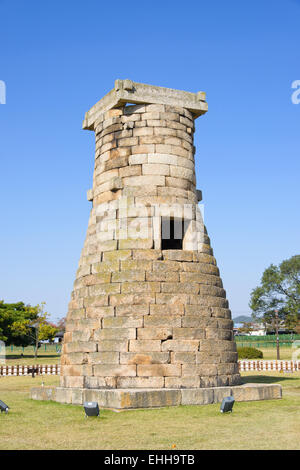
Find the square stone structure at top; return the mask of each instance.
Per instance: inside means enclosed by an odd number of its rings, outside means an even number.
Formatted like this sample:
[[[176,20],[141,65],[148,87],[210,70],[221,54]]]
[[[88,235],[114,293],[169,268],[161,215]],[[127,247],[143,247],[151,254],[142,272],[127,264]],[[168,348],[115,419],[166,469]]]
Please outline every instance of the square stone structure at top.
[[[94,124],[98,117],[110,109],[119,107],[127,103],[138,104],[164,104],[172,106],[185,108],[191,112],[195,118],[207,112],[208,107],[205,98],[205,93],[201,91],[195,93],[179,90],[134,82],[128,79],[123,80],[117,79],[115,82],[115,87],[99,101],[85,114],[85,118],[83,122],[83,129],[94,130]]]

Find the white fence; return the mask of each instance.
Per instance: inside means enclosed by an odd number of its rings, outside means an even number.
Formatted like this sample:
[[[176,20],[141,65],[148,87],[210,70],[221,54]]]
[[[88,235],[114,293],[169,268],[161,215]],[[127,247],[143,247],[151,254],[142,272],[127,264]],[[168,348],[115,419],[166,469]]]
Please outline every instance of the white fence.
[[[60,375],[60,365],[55,364],[53,365],[18,365],[4,366],[0,366],[0,376],[13,376],[38,375]]]
[[[300,371],[300,361],[292,361],[262,360],[238,360],[240,372],[255,371],[274,371],[291,372]],[[55,364],[53,365],[22,365],[0,366],[0,376],[11,376],[40,375],[60,375],[60,365]]]
[[[282,371],[289,372],[300,371],[300,361],[269,360],[239,360],[239,369],[241,372],[246,371]]]

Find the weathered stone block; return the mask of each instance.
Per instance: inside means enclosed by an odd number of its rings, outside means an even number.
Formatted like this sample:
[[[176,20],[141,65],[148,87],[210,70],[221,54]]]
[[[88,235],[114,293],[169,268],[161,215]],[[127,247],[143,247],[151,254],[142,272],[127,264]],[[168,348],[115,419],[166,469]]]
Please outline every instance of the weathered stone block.
[[[174,352],[181,351],[183,352],[188,351],[198,351],[199,345],[199,340],[167,340],[162,343],[161,348],[162,351],[176,351]]]
[[[105,284],[104,283],[100,284],[89,286],[89,294],[91,297],[95,297],[108,294],[116,294],[120,293],[121,289],[121,287],[120,283],[109,283]]]
[[[233,331],[228,329],[227,330],[223,329],[219,329],[218,332],[218,338],[222,340],[233,340]]]
[[[92,265],[92,274],[94,274],[106,272],[114,272],[112,273],[119,271],[119,260],[115,260],[111,261],[104,261],[100,263],[96,263]]]
[[[165,260],[161,260],[163,261],[153,261],[153,271],[156,272],[164,272],[175,271],[179,271],[181,267],[179,262],[175,261]]]
[[[149,261],[150,260],[157,260],[161,259],[162,255],[162,254],[161,250],[155,249],[151,249],[147,250],[145,249],[143,250],[133,250],[133,260]],[[152,265],[146,266],[145,270],[152,269]]]
[[[149,313],[149,305],[145,304],[147,305],[120,305],[116,306],[116,316],[130,316],[134,317],[138,316],[138,317],[146,315],[150,314]]]
[[[160,292],[160,283],[158,282],[124,282],[122,285],[122,293],[132,293],[137,292],[135,293],[148,292]]]
[[[151,239],[142,238],[140,239],[137,238],[133,239],[120,239],[118,243],[119,243],[119,248],[122,249],[151,249],[153,246],[153,240]]]
[[[260,400],[273,399],[277,399],[282,397],[282,389],[280,385],[276,384],[245,384],[245,385],[233,387],[232,390],[232,394],[236,401],[245,401]]]
[[[86,353],[78,352],[74,352],[72,353],[67,354],[69,355],[64,355],[64,360],[62,357],[61,363],[63,366],[63,362],[67,365],[74,364],[72,365],[83,364],[87,362],[87,360]]]
[[[137,176],[125,177],[121,180],[123,180],[123,184],[127,186],[142,186],[147,185],[164,186],[165,184],[165,176],[161,175],[143,175],[141,176]],[[136,160],[134,164],[136,164],[137,160]],[[132,158],[131,161],[132,163]]]
[[[205,330],[206,335],[206,339],[219,339],[219,330],[220,329],[216,328],[207,327]]]
[[[172,376],[177,376],[177,377],[181,376],[181,365],[169,364],[143,364],[141,365],[137,365],[137,376],[157,377]]]
[[[219,365],[218,363],[217,370],[219,375],[225,375],[238,374],[239,370],[238,363],[220,363]]]
[[[212,351],[214,350],[219,352],[220,351],[227,351],[236,352],[236,347],[235,342],[223,340],[202,339],[204,340],[200,340],[200,351]]]
[[[99,329],[95,330],[94,334],[94,338],[96,341],[103,340],[118,340],[135,339],[136,337],[136,328],[102,328],[104,329]]]
[[[128,156],[118,156],[120,157],[113,158],[105,162],[105,171],[109,171],[108,170],[117,168],[119,169],[128,165]],[[119,171],[119,176],[121,177],[125,175]]]
[[[152,352],[142,353],[126,352],[120,354],[120,364],[165,364],[169,362],[170,356],[168,352]]]
[[[221,297],[204,296],[200,295],[195,295],[191,294],[189,297],[191,306],[192,305],[197,305],[203,307],[210,307],[208,308],[219,307],[228,308],[228,301],[225,299]]]
[[[164,327],[153,327],[149,328],[145,327],[145,328],[142,327],[137,329],[137,339],[152,339],[157,340],[155,339],[165,340],[172,337],[173,331],[172,333],[172,328]]]
[[[150,315],[144,317],[144,326],[145,328],[154,327],[172,327],[172,328],[181,326],[181,316],[179,315]]]
[[[94,306],[92,307],[86,307],[86,312],[87,318],[96,319],[100,319],[104,317],[109,317],[114,316],[114,307],[112,306]]]
[[[200,377],[200,387],[202,388],[206,388],[217,387],[222,386],[218,383],[218,379],[215,375],[214,377],[210,376],[203,376],[205,377]]]
[[[37,400],[44,400],[48,401],[54,400],[55,402],[56,396],[56,390],[55,388],[47,387],[32,387],[30,391],[31,397],[32,399]]]
[[[85,276],[83,279],[83,284],[86,286],[90,286],[98,284],[106,283],[110,283],[111,273],[98,273],[100,274],[96,274]]]
[[[73,365],[61,365],[61,374],[67,376],[73,376],[71,377],[79,376],[92,375],[92,366],[87,364],[79,365],[71,364]]]
[[[89,329],[82,329],[84,330],[77,331],[73,331],[72,334],[73,340],[74,342],[78,341],[82,341],[87,342],[93,339],[93,330]],[[66,344],[68,342],[64,340]]]
[[[143,175],[162,175],[169,176],[169,171],[170,173],[169,166],[170,165],[167,165],[159,163],[149,163],[147,164],[143,164],[142,167],[142,171]]]
[[[182,364],[195,364],[196,362],[196,354],[198,353],[192,352],[171,352],[171,363],[177,364],[175,363]]]
[[[95,352],[96,350],[96,343],[91,341],[86,342],[82,341],[75,341],[77,342],[66,343],[65,346],[65,351],[68,355],[68,353],[77,352]]]
[[[137,128],[133,129],[133,135],[134,137],[145,136],[152,136],[154,133],[154,129],[150,127],[140,127],[142,128]]]
[[[71,403],[72,401],[72,390],[68,390],[65,388],[63,388],[57,387],[56,392],[56,396],[55,401],[59,402],[60,403]]]
[[[87,388],[88,389],[98,388],[99,383],[98,382],[99,378],[97,377],[86,377],[85,380],[85,392]],[[91,399],[90,401],[92,401]]]
[[[92,297],[92,296],[84,298],[84,306],[87,314],[87,318],[89,316],[88,313],[92,311],[91,309],[98,307],[108,306],[108,295],[102,294],[104,295],[99,295]]]
[[[229,396],[232,396],[232,389],[229,387],[217,387],[219,388],[214,388],[213,392],[214,394],[214,403],[217,403],[222,402],[223,399]]]
[[[162,377],[118,377],[117,380],[117,387],[121,389],[122,388],[163,388],[164,386],[164,378]]]
[[[97,364],[93,366],[93,371],[95,376],[106,376],[106,377],[110,376],[115,377],[122,376],[126,377],[131,376],[136,376],[136,366],[134,365],[126,365],[106,364]]]
[[[179,273],[177,272],[159,272],[153,271],[155,272],[146,272],[146,281],[159,281],[163,282],[167,281],[172,282],[179,282]]]
[[[201,352],[197,352],[196,355],[196,363],[199,364],[219,364],[221,360],[221,355],[222,357],[223,353],[221,354],[218,352],[212,350],[212,351]]]
[[[177,294],[179,295],[173,294],[157,293],[156,296],[156,303],[159,304],[169,304],[173,305],[184,304],[188,303],[189,299],[189,295],[187,294]]]
[[[195,309],[198,313],[198,315],[188,315],[189,311],[185,311],[187,316],[182,317],[182,327],[187,328],[198,328],[205,329],[208,327],[212,326],[217,325],[216,320],[212,319],[211,317],[205,316],[204,317],[203,312],[199,311],[199,309]]]
[[[103,261],[106,262],[117,262],[120,260],[125,260],[130,259],[132,255],[132,251],[130,250],[118,250],[116,251],[109,251],[104,253],[103,256]],[[102,273],[102,276],[108,276],[109,274]],[[103,281],[106,282],[108,281]]]
[[[129,352],[142,352],[161,351],[162,344],[160,340],[130,340],[129,345]]]
[[[76,389],[72,388],[72,390],[71,403],[75,405],[82,405],[83,403],[83,389]]]
[[[134,146],[138,145],[138,138],[136,137],[130,137],[128,138],[124,138],[118,139],[118,146],[121,147],[125,147]],[[131,115],[130,120],[133,120],[133,116],[132,117]],[[138,116],[138,119],[140,119],[140,116]],[[143,152],[138,152],[141,153]]]
[[[202,377],[209,376],[215,377],[217,374],[217,366],[214,364],[183,364],[182,367],[182,374],[183,376],[187,376],[198,375]]]
[[[211,389],[207,389],[203,388],[205,389],[186,390],[182,390],[181,393],[182,399],[181,404],[184,405],[203,405],[210,404],[214,403],[214,391]]]
[[[128,351],[128,343],[130,343],[126,340],[101,340],[101,342],[97,343],[97,348],[99,352],[104,351],[110,352],[111,351],[120,352],[124,352]]]
[[[119,172],[120,178],[134,176],[138,176],[142,175],[142,166],[140,165],[132,165],[130,166],[126,166],[122,168],[120,168]]]
[[[104,318],[102,324],[103,324],[103,328],[141,328],[143,325],[143,318],[135,317],[131,318],[131,317],[122,316],[118,317],[112,317]]]
[[[204,285],[200,285],[200,294],[204,296],[208,295],[209,296],[225,297],[226,295],[225,289],[214,286]]]
[[[96,389],[82,388],[73,388],[59,387],[55,389],[51,387],[36,387],[31,390],[31,397],[34,399],[56,400],[62,403],[72,403],[81,404],[85,401],[94,401],[98,402],[100,407],[116,409],[131,409],[185,405],[200,405],[221,402],[224,397],[233,396],[236,401],[248,401],[260,399],[276,399],[281,398],[281,386],[277,384],[248,384],[243,386],[202,388],[195,387],[196,383],[193,377],[185,377],[182,381],[184,387],[180,388],[180,378],[176,377],[132,377],[97,377],[89,378],[101,388]],[[163,384],[169,388],[162,389]],[[119,387],[113,391],[112,387]]]
[[[161,287],[162,293],[190,293],[197,294],[199,291],[199,284],[195,283],[188,283],[168,282],[164,282]]]
[[[238,359],[238,353],[236,352],[232,352],[224,351],[226,352],[222,352],[222,353],[220,356],[220,362],[223,363],[237,363]]]
[[[107,351],[105,352],[104,351],[100,352],[90,353],[88,357],[89,363],[94,365],[97,364],[119,364],[120,353],[119,352],[111,351]]]
[[[193,260],[193,252],[178,250],[166,250],[164,253],[164,259],[169,260],[183,261],[188,262],[192,262]]]
[[[129,304],[135,305],[142,304],[142,306],[145,302],[146,304],[155,303],[155,294],[151,294],[147,293],[148,294],[121,294],[111,295],[110,298],[110,304],[118,306],[119,305]]]
[[[162,389],[160,390],[145,390],[129,392],[126,391],[122,392],[122,403],[124,408],[149,408],[169,406],[178,406],[181,402],[181,394],[179,390]]]
[[[141,270],[126,270],[128,271],[124,271],[113,273],[112,276],[112,281],[115,282],[119,282],[126,283],[124,282],[144,281],[145,279],[145,271]]]
[[[183,338],[186,339],[201,339],[205,338],[205,331],[204,329],[196,328],[185,328],[182,327],[178,328],[173,328],[173,336],[174,340]]]
[[[148,161],[148,156],[145,152],[144,154],[139,154],[131,155],[129,158],[129,164],[132,165],[138,165],[149,162]]]

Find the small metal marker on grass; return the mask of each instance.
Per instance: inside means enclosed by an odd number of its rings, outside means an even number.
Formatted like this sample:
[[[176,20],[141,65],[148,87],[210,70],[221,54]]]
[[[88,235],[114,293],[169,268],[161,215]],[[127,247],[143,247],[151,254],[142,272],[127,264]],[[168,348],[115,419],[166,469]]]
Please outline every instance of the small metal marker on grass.
[[[97,402],[84,402],[83,407],[84,405],[85,415],[86,419],[89,416],[99,416],[100,412],[99,411],[99,407]]]
[[[231,396],[227,397],[225,397],[222,402],[220,408],[220,412],[223,413],[230,412],[232,413],[233,406],[235,402],[234,398]]]
[[[9,406],[4,403],[4,402],[0,400],[0,405],[1,415],[3,411],[4,412],[6,413],[4,414],[7,414],[9,409]]]

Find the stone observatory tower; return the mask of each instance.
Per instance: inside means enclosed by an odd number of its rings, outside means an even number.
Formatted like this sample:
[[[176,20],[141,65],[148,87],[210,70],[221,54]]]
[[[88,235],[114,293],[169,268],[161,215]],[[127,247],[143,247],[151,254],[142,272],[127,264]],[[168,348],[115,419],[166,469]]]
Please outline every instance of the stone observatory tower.
[[[196,187],[193,137],[196,118],[208,111],[204,92],[193,93],[137,83],[127,80],[116,80],[114,88],[86,113],[83,128],[95,132],[96,146],[93,186],[87,193],[92,205],[86,238],[80,259],[68,312],[61,362],[61,387],[98,390],[141,389],[145,390],[194,389],[238,385],[240,381],[231,315],[220,275],[198,205],[202,193]]]

